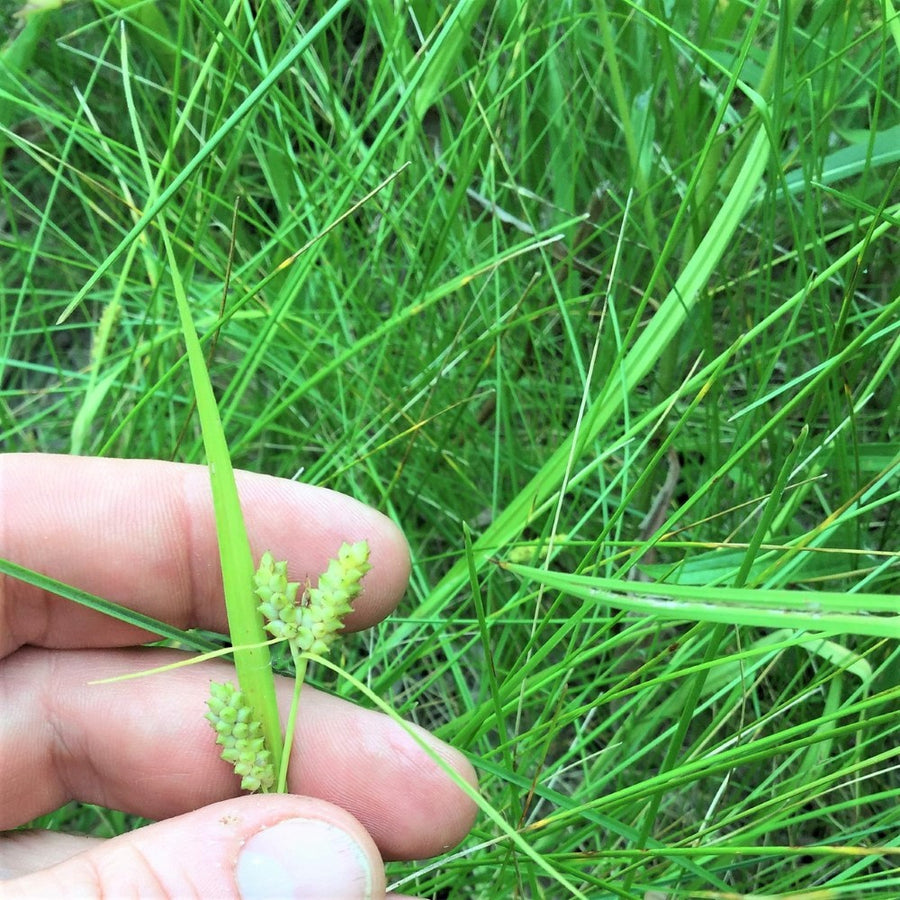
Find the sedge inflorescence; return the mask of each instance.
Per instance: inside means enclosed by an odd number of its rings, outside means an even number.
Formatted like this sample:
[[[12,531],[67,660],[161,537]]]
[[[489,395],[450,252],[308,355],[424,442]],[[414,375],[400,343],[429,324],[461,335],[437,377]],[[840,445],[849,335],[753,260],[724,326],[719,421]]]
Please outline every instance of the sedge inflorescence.
[[[265,628],[272,636],[289,642],[294,653],[307,652],[326,655],[343,627],[343,617],[351,611],[351,602],[360,592],[362,578],[369,569],[369,548],[366,540],[351,544],[344,543],[314,588],[309,586],[298,596],[300,584],[287,582],[287,562],[276,562],[268,551],[263,556],[253,580],[254,593],[260,602],[258,608],[265,621]],[[241,788],[250,791],[269,791],[277,780],[270,752],[266,748],[261,725],[243,694],[231,684],[212,683],[206,718],[217,733],[217,743],[222,746],[221,757],[233,765],[236,773],[242,777]]]
[[[299,584],[287,582],[286,562],[275,562],[269,552],[263,555],[259,568],[254,578],[255,592],[261,602],[258,608],[266,621],[265,629],[275,637],[289,640],[298,651],[326,655],[343,626],[343,618],[351,609],[351,601],[360,593],[362,576],[371,568],[368,562],[369,548],[365,540],[352,544],[343,543],[336,558],[330,561],[327,570],[320,577],[316,587],[304,590],[298,599]]]
[[[217,733],[217,743],[223,746],[221,757],[234,766],[235,773],[242,777],[241,788],[250,791],[267,791],[275,783],[275,773],[270,752],[266,749],[260,723],[256,721],[251,708],[242,693],[229,683],[214,683],[210,684],[211,696],[207,702],[209,710],[205,716]]]

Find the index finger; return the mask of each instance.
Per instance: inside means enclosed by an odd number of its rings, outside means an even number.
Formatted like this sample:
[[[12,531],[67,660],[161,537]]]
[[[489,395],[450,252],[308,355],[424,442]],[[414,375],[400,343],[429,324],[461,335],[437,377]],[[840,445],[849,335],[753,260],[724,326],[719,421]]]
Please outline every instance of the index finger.
[[[201,466],[145,460],[120,460],[36,454],[0,455],[0,556],[89,592],[179,627],[227,630],[208,470]],[[235,472],[254,560],[266,550],[288,562],[288,577],[294,581],[314,580],[344,541],[368,540],[372,567],[346,624],[351,630],[367,627],[390,613],[403,593],[409,574],[409,553],[403,534],[388,518],[350,497],[331,491],[265,475]],[[152,639],[146,632],[12,579],[0,577],[0,658],[23,644],[57,648],[124,646]]]

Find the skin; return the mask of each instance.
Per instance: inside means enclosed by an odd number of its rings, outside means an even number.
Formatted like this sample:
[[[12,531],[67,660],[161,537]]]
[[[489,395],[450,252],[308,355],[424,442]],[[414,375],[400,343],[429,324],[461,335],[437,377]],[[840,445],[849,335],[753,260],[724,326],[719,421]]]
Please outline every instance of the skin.
[[[87,682],[158,666],[183,656],[175,651],[141,648],[148,634],[16,581],[0,579],[0,829],[10,829],[76,798],[148,817],[158,823],[108,841],[49,833],[19,833],[0,839],[0,873],[5,897],[145,894],[239,896],[234,879],[235,856],[251,835],[284,819],[303,817],[339,826],[360,844],[376,874],[375,897],[385,893],[382,860],[430,857],[458,843],[472,826],[475,806],[416,742],[388,718],[307,687],[303,692],[288,795],[240,796],[237,779],[222,760],[204,716],[209,680],[235,680],[230,665],[212,661],[136,680],[94,686]],[[206,468],[171,463],[10,454],[0,457],[0,556],[182,628],[227,629]],[[373,625],[391,612],[404,591],[409,573],[408,547],[400,531],[386,517],[341,494],[266,476],[236,473],[254,559],[267,549],[286,561],[293,581],[316,576],[342,541],[369,540],[372,566],[346,627],[353,632]],[[422,732],[443,759],[474,786],[475,773],[460,753]],[[283,716],[288,708],[292,682],[279,684]]]

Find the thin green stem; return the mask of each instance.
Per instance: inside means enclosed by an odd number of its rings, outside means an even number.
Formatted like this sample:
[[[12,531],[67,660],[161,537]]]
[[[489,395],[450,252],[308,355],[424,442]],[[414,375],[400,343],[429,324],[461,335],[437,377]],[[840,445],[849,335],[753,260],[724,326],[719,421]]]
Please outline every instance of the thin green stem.
[[[295,731],[301,692],[308,664],[308,658],[299,652],[294,641],[288,641],[295,666],[295,679],[291,705],[285,729],[283,750],[279,770],[277,785],[277,793],[285,793],[287,789],[288,768]]]

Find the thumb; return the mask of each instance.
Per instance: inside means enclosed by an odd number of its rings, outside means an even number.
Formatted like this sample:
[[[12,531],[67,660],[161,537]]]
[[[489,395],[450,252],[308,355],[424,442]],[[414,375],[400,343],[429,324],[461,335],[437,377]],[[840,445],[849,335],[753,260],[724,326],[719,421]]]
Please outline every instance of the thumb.
[[[382,860],[372,839],[356,819],[343,810],[323,801],[284,794],[234,798],[103,842],[90,843],[90,848],[52,867],[3,883],[5,899],[55,896],[182,896],[254,898],[309,898],[315,900],[359,900],[385,897],[385,880]]]

